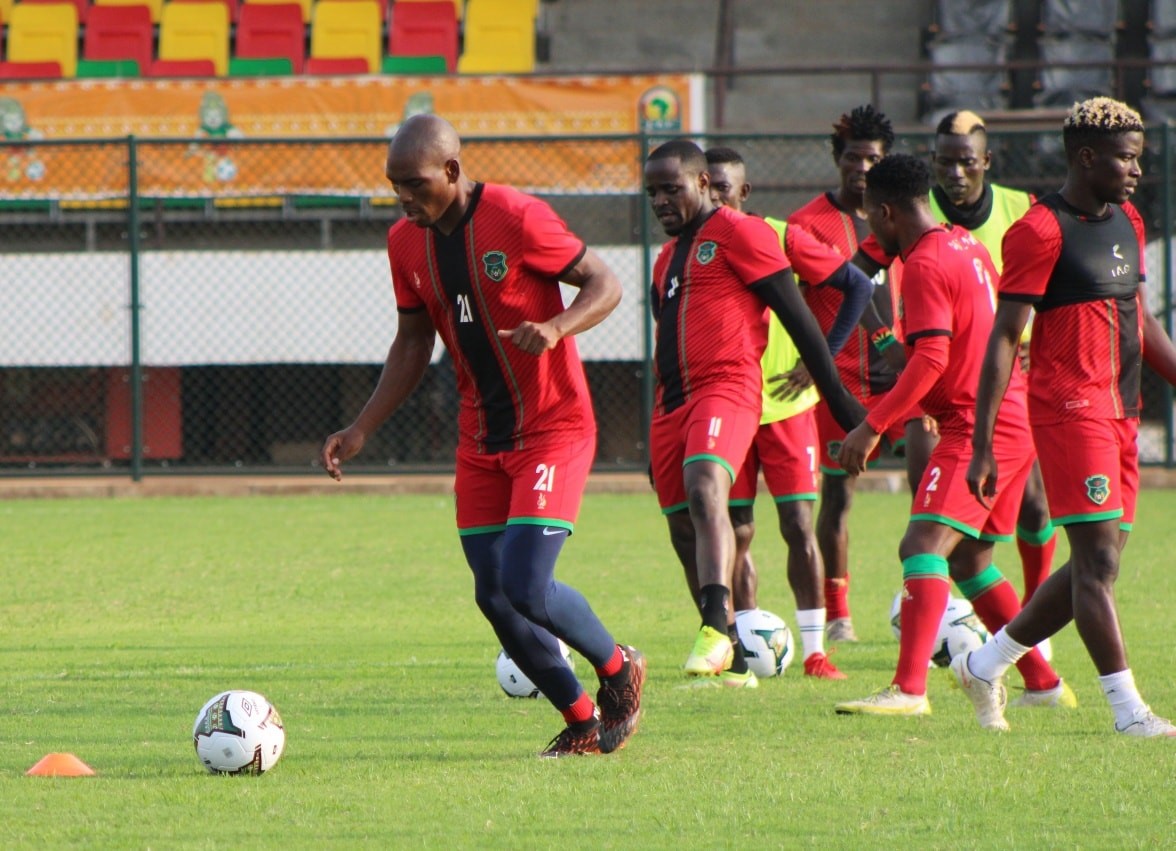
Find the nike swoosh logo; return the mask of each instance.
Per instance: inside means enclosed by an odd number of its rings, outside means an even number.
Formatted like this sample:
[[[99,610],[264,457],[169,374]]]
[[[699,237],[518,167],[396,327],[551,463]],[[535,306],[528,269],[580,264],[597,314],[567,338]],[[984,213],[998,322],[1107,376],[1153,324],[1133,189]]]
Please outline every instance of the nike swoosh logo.
[[[566,532],[566,530],[561,528],[543,527],[543,536],[550,536]]]

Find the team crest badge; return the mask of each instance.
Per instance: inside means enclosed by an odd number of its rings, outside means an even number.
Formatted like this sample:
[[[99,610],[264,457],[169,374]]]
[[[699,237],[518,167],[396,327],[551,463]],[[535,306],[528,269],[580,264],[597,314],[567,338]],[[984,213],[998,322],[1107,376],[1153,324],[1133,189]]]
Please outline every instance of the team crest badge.
[[[716,255],[717,247],[716,243],[712,241],[707,241],[699,244],[696,254],[696,258],[699,263],[703,265],[709,264],[713,260]]]
[[[838,459],[842,446],[842,441],[835,440],[827,442],[827,449],[829,457],[833,459]]]
[[[1103,505],[1110,495],[1109,480],[1107,476],[1103,475],[1095,475],[1088,477],[1085,481],[1088,498],[1097,505]]]
[[[505,278],[508,270],[506,253],[499,251],[489,251],[482,255],[482,260],[486,275],[496,282],[500,282]]]

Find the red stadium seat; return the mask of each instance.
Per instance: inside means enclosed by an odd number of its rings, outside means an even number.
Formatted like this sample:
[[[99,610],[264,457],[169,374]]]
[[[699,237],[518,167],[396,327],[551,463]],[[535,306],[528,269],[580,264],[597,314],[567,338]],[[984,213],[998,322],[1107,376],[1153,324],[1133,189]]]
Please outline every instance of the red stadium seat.
[[[149,9],[145,6],[96,6],[91,9],[84,36],[83,57],[88,60],[137,60],[140,69],[148,69],[153,59],[153,28]]]
[[[338,58],[308,57],[304,66],[304,73],[308,75],[342,75],[365,74],[369,73],[369,65],[368,60],[362,57],[346,57]]]
[[[55,61],[0,61],[0,79],[6,80],[21,79],[59,79],[63,76],[61,64]]]
[[[456,68],[458,51],[458,26],[452,2],[448,0],[436,0],[436,2],[422,2],[398,3],[393,10],[388,39],[388,54],[394,56],[420,56],[439,55],[445,58],[447,70],[452,73]]]
[[[235,57],[257,59],[286,58],[290,60],[293,74],[302,74],[306,51],[305,28],[301,7],[295,3],[274,5],[250,3],[242,7],[238,24]]]
[[[79,24],[85,24],[88,18],[88,14],[91,8],[91,4],[90,0],[20,0],[20,2],[35,3],[71,3],[76,6]]]
[[[158,59],[151,63],[144,76],[149,77],[215,77],[217,72],[213,59]]]

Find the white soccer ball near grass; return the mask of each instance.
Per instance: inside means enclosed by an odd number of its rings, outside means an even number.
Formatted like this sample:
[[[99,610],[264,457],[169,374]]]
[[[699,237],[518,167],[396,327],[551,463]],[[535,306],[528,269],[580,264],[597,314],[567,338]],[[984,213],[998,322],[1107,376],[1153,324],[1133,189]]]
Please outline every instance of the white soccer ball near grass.
[[[990,638],[987,630],[976,614],[970,601],[963,598],[951,597],[941,620],[932,655],[932,664],[938,667],[947,667],[955,655],[980,648]],[[897,641],[901,639],[901,606],[903,594],[901,589],[893,599],[890,615],[890,625]]]
[[[495,666],[497,679],[502,689],[510,698],[538,698],[541,694],[540,690],[521,670],[516,663],[505,650],[501,649],[497,657]],[[560,652],[569,665],[574,668],[574,662],[570,650],[563,641],[559,640]]]
[[[738,637],[750,670],[759,678],[769,678],[783,674],[793,660],[795,653],[791,631],[784,620],[771,612],[758,608],[736,612],[736,625]]]
[[[264,696],[252,691],[231,690],[220,693],[206,702],[196,717],[193,732],[194,745],[198,758],[209,772],[222,774],[260,774],[272,768],[282,755],[285,743],[285,731],[279,712]]]

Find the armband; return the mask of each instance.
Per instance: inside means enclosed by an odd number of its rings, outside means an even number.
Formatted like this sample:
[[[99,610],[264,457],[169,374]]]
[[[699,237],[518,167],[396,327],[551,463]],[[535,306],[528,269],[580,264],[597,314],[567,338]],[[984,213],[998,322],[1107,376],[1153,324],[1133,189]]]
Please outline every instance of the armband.
[[[890,327],[883,326],[874,332],[871,336],[871,342],[874,348],[880,353],[897,342]]]

